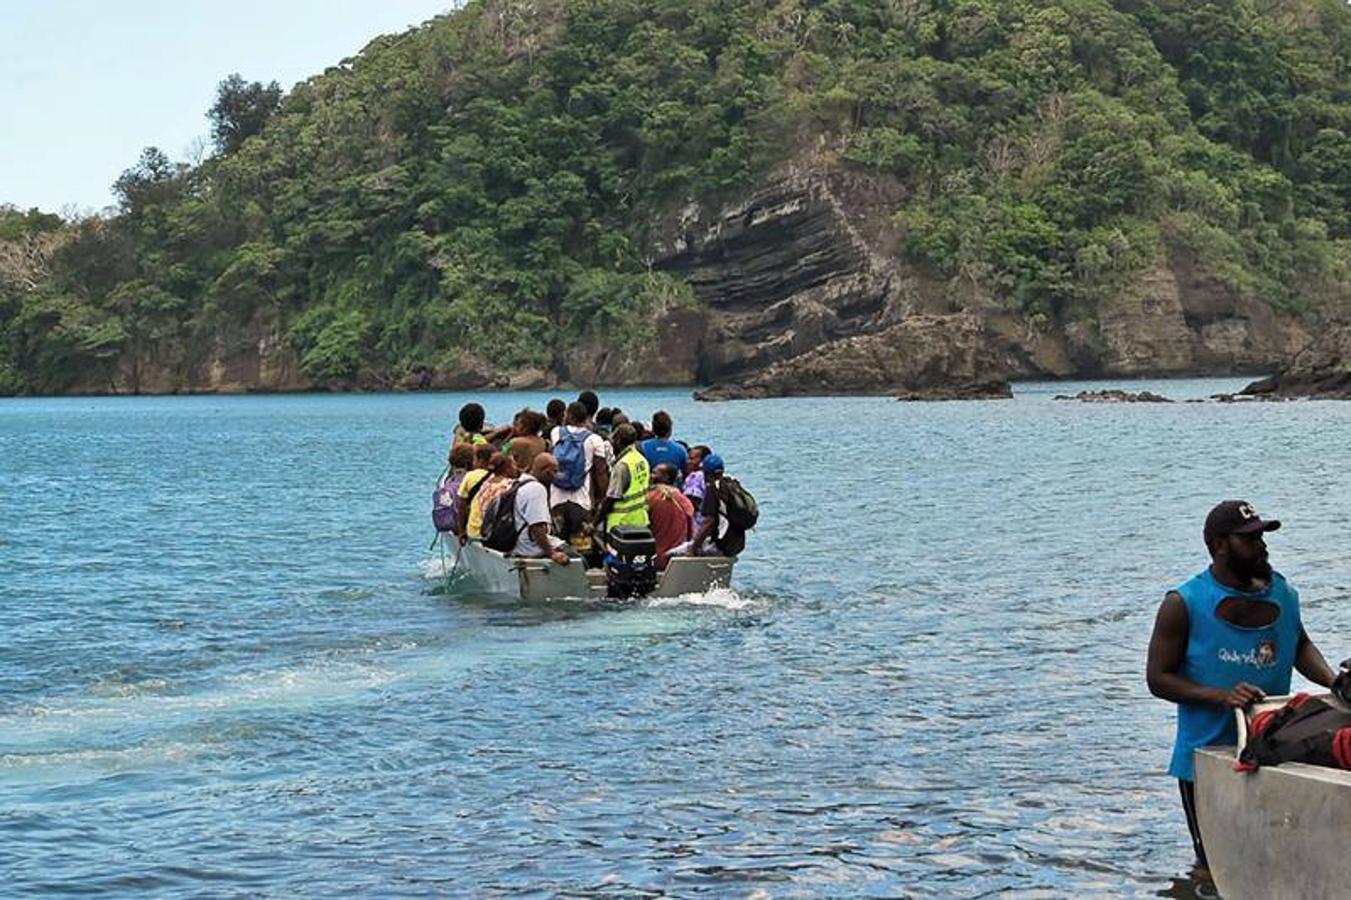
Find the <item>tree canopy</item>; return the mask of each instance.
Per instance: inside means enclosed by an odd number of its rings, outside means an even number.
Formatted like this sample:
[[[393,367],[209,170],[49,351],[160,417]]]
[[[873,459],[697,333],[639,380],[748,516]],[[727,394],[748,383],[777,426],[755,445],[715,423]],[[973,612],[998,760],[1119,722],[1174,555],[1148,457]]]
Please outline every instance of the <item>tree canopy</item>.
[[[882,210],[902,237],[896,252],[928,273],[954,306],[988,296],[1038,329],[1094,318],[1097,305],[1169,253],[1185,252],[1213,278],[1293,313],[1344,300],[1351,244],[1351,11],[1342,0],[756,0],[472,0],[460,10],[398,35],[388,35],[283,95],[277,86],[226,78],[208,115],[216,154],[192,167],[151,148],[117,181],[115,216],[61,224],[38,211],[0,210],[0,391],[58,392],[152,362],[188,381],[215,347],[254,340],[260,321],[277,327],[312,380],[386,383],[417,369],[452,367],[468,355],[505,365],[549,365],[570,347],[599,333],[640,339],[655,310],[694,301],[679,277],[651,270],[645,255],[654,226],[684,201],[735,196],[780,163],[803,157],[887,181],[903,199]]]

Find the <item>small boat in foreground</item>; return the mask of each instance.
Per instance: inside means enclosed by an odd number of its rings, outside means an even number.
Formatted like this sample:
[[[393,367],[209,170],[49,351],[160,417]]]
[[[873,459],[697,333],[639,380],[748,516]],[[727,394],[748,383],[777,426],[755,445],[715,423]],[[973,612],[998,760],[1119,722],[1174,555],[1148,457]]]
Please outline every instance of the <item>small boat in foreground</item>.
[[[510,557],[471,540],[461,547],[453,535],[442,535],[447,558],[457,558],[456,566],[488,594],[533,602],[566,599],[595,599],[629,596],[628,592],[617,592],[612,582],[614,573],[608,568],[587,569],[579,559],[562,566],[545,559]],[[639,595],[651,597],[676,597],[730,586],[734,557],[671,557],[666,570],[657,574],[654,588]]]
[[[1351,854],[1346,851],[1345,838],[1351,831],[1351,771],[1293,762],[1243,773],[1232,768],[1247,739],[1247,718],[1237,710],[1239,747],[1209,747],[1195,751],[1197,816],[1212,877],[1221,896],[1228,900],[1343,897],[1351,888]],[[1272,697],[1254,707],[1253,714],[1284,705],[1288,697]]]

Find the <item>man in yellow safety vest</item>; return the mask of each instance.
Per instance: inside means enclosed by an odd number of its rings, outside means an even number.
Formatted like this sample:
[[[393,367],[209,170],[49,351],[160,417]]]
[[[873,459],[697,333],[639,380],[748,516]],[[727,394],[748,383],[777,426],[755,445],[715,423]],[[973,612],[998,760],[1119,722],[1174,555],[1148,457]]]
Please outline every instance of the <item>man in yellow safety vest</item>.
[[[612,439],[616,460],[611,470],[607,494],[593,518],[596,525],[603,523],[606,533],[620,526],[649,527],[647,497],[650,481],[650,466],[637,447],[637,431],[632,425],[624,424],[615,429]]]

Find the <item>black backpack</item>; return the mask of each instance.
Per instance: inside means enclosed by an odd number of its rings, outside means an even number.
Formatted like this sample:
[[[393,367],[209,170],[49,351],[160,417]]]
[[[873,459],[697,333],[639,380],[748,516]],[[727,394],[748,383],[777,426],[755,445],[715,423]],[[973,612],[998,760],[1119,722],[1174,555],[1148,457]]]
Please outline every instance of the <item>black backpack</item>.
[[[515,524],[515,500],[522,483],[518,481],[505,491],[492,499],[484,509],[481,533],[482,543],[489,548],[505,554],[515,549],[524,527],[517,528]]]
[[[749,530],[754,528],[758,520],[758,504],[754,497],[734,478],[724,476],[719,480],[718,491],[722,506],[722,511],[731,527],[742,530]]]
[[[1237,768],[1249,771],[1264,765],[1277,765],[1287,762],[1300,762],[1351,770],[1351,712],[1322,699],[1299,693],[1280,709],[1259,714],[1252,720],[1249,739],[1239,757]]]

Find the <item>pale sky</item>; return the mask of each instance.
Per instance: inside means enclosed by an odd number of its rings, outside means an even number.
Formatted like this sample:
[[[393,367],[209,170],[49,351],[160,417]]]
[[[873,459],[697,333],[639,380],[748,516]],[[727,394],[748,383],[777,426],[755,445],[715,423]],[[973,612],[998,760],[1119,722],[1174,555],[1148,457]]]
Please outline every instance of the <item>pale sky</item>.
[[[111,0],[0,0],[0,203],[58,211],[69,204],[91,211],[112,204],[111,183],[152,144],[176,160],[187,159],[195,143],[209,134],[206,112],[214,100],[217,83],[235,71],[250,81],[278,81],[284,89],[352,55],[378,34],[401,31],[458,5],[449,0]]]

